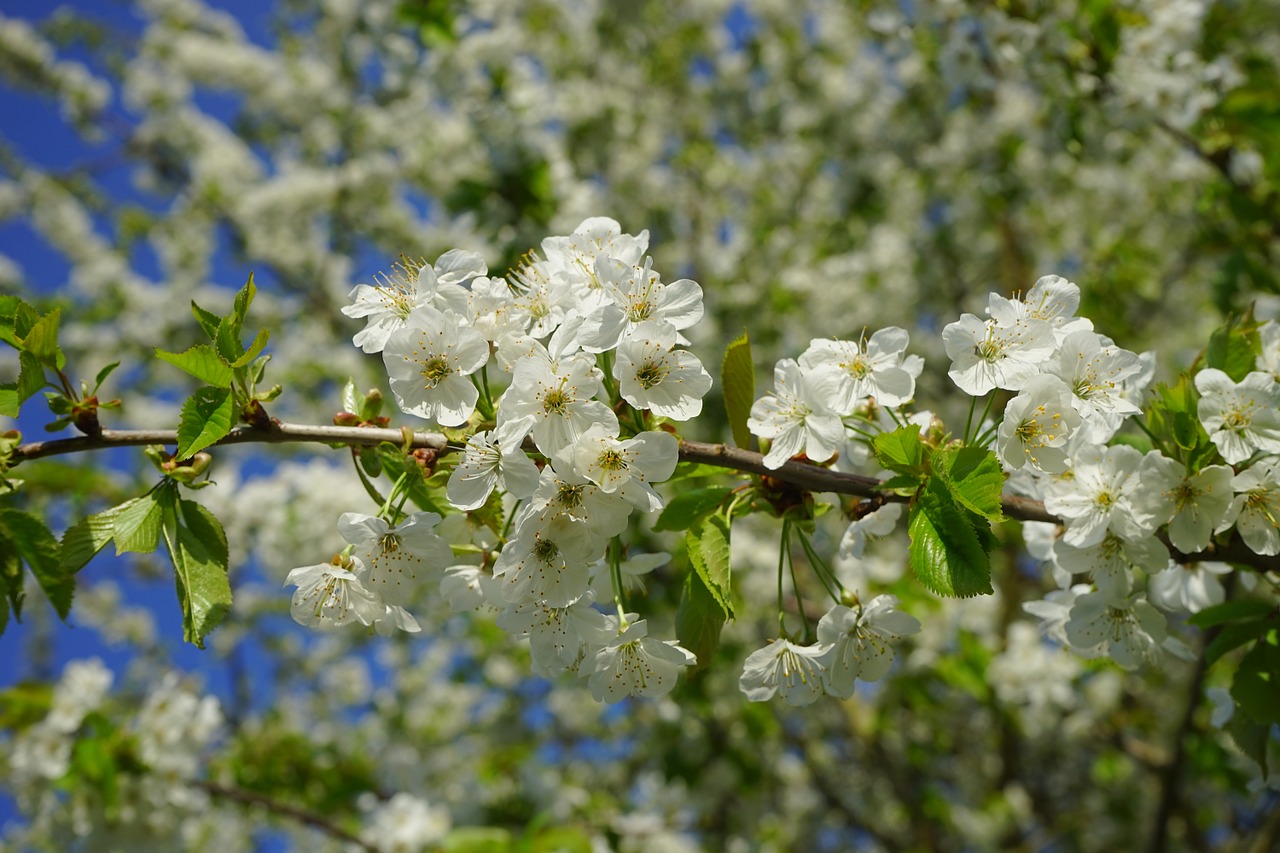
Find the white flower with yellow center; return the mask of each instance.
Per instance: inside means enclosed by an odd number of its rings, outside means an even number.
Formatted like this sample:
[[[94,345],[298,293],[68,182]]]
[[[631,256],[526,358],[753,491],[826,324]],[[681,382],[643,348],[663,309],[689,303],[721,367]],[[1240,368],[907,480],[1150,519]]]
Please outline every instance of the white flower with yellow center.
[[[1087,656],[1106,654],[1123,668],[1134,669],[1158,656],[1167,634],[1166,618],[1143,598],[1113,600],[1099,591],[1080,596],[1075,600],[1065,627],[1066,636],[1073,648]]]
[[[1135,504],[1134,497],[1144,489],[1139,474],[1143,454],[1131,447],[1119,445],[1105,448],[1087,446],[1076,453],[1072,467],[1067,476],[1054,479],[1045,484],[1044,506],[1048,511],[1062,518],[1067,526],[1062,541],[1081,548],[1100,543],[1109,530],[1126,539],[1144,538],[1154,530],[1155,524],[1149,512]]]
[[[1047,473],[1063,473],[1068,463],[1065,447],[1071,434],[1081,426],[1081,419],[1073,407],[1071,392],[1061,380],[1053,376],[1041,375],[1033,378],[1019,394],[1007,404],[996,442],[996,451],[1002,461],[1011,469],[1016,470],[1026,465]]]
[[[530,498],[537,487],[540,475],[536,466],[519,446],[503,446],[494,432],[482,431],[470,437],[464,450],[463,458],[451,474],[447,486],[446,495],[450,503],[457,508],[466,511],[474,510],[483,505],[500,480],[506,492],[519,499]]]
[[[1125,397],[1126,381],[1140,373],[1144,368],[1137,354],[1106,343],[1092,331],[1082,330],[1067,335],[1058,350],[1057,357],[1047,364],[1047,371],[1063,380],[1070,390],[1073,406],[1081,416],[1090,441],[1104,443],[1112,437],[1126,418],[1141,411],[1137,405]]]
[[[479,332],[461,324],[457,314],[423,310],[411,315],[406,326],[391,335],[382,353],[392,391],[398,405],[405,413],[435,421],[442,426],[459,426],[466,423],[474,411],[479,394],[469,376],[485,365],[489,356],[489,344]]]
[[[317,628],[338,628],[354,622],[369,625],[384,615],[386,605],[364,586],[356,573],[364,573],[364,566],[356,557],[335,558],[335,562],[295,568],[286,576],[285,585],[297,586],[291,601],[291,617],[302,626]]]
[[[647,621],[641,620],[633,623],[597,651],[592,659],[588,685],[596,701],[616,702],[628,696],[645,696],[654,697],[664,695],[673,689],[681,669],[696,664],[696,656],[673,641],[663,641],[647,636]]]
[[[921,623],[913,617],[897,609],[899,601],[894,595],[879,595],[866,605],[853,608],[837,605],[822,617],[816,630],[819,645],[830,645],[833,651],[827,664],[825,688],[830,695],[847,698],[853,694],[855,680],[876,681],[887,673],[894,659],[892,644],[904,637],[920,632]]]
[[[486,274],[488,268],[479,254],[455,249],[443,254],[434,265],[416,265],[398,266],[390,275],[382,275],[376,285],[358,285],[349,294],[352,303],[342,308],[342,314],[354,318],[368,317],[367,327],[353,337],[353,343],[368,353],[381,352],[392,333],[404,327],[413,312],[428,308],[454,312],[461,316],[468,316],[469,293],[463,285],[471,279]]]
[[[773,394],[762,397],[753,404],[748,421],[749,431],[758,437],[771,439],[772,443],[763,461],[765,466],[772,469],[779,468],[792,457],[803,452],[814,462],[824,462],[837,453],[844,441],[844,427],[839,415],[829,406],[837,393],[839,378],[831,371],[804,372],[794,359],[783,359],[775,366]]]
[[[738,686],[750,702],[767,701],[778,693],[788,705],[798,706],[811,704],[823,694],[828,664],[831,656],[832,645],[801,646],[785,639],[778,639],[769,645],[754,652],[746,658]]]
[[[618,381],[621,396],[636,409],[652,411],[655,416],[686,422],[702,412],[702,398],[712,387],[712,378],[695,355],[683,350],[674,349],[677,339],[677,331],[667,323],[644,323],[622,337],[617,348],[613,372]]]
[[[1280,386],[1270,374],[1260,371],[1251,372],[1237,384],[1222,370],[1210,368],[1199,371],[1195,377],[1195,385],[1201,396],[1198,405],[1198,417],[1225,461],[1233,465],[1244,462],[1257,450],[1280,454]]]
[[[340,516],[337,527],[339,534],[355,548],[355,555],[364,567],[359,576],[366,587],[389,604],[406,605],[429,574],[434,577],[454,562],[451,548],[434,530],[441,517],[433,512],[416,512],[394,527],[382,518],[348,511]]]
[[[1216,532],[1224,532],[1234,525],[1247,546],[1257,554],[1272,556],[1280,553],[1280,463],[1269,459],[1235,475],[1231,484],[1235,495],[1229,508],[1222,518]]]
[[[599,424],[616,435],[618,428],[617,417],[607,404],[591,398],[601,389],[602,374],[591,358],[578,354],[553,362],[537,357],[523,358],[516,363],[511,384],[501,400],[498,411],[498,434],[503,443],[512,447],[531,432],[539,450],[550,457],[572,443],[594,425]]]
[[[824,369],[834,371],[839,378],[838,395],[830,404],[840,414],[848,414],[862,401],[873,397],[879,406],[900,407],[914,396],[915,382],[923,367],[923,360],[915,356],[905,357],[904,353],[909,340],[908,333],[900,327],[887,327],[857,341],[824,339],[814,339],[799,359],[800,366],[807,371]]]
[[[1194,553],[1203,550],[1208,546],[1216,526],[1226,514],[1234,496],[1231,486],[1233,472],[1228,466],[1212,465],[1189,474],[1184,464],[1168,458],[1156,451],[1151,451],[1144,458],[1141,468],[1143,490],[1138,498],[1157,526],[1167,522],[1169,539],[1173,547],[1184,553]]]
[[[992,294],[991,304],[988,309],[991,319],[984,321],[972,314],[963,314],[961,319],[946,326],[942,334],[945,350],[953,362],[948,374],[962,391],[973,396],[981,396],[996,388],[1019,390],[1040,371],[1041,363],[1051,355],[1056,346],[1053,329],[1047,322],[1030,316],[1022,305]]]
[[[664,481],[671,476],[678,462],[678,441],[670,432],[648,431],[626,440],[618,440],[603,426],[592,426],[561,456],[571,458],[574,469],[606,493],[619,493],[641,507],[651,511],[662,508],[663,500],[647,483]]]

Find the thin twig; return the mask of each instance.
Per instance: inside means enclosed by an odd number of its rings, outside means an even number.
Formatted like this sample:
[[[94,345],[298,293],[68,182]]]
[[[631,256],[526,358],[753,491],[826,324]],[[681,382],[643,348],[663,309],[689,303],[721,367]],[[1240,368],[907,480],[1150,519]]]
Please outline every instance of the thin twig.
[[[211,795],[249,805],[260,806],[270,813],[290,818],[320,831],[338,840],[355,845],[369,853],[380,853],[379,847],[362,839],[334,823],[327,817],[311,810],[281,802],[257,792],[205,780],[193,779],[186,783],[192,787],[205,791]]]

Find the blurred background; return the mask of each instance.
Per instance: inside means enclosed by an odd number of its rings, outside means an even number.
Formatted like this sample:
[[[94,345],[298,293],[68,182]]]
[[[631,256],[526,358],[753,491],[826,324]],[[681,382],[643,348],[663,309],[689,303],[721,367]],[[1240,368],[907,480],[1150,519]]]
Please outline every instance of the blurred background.
[[[110,426],[171,427],[189,385],[151,353],[197,342],[190,300],[222,312],[252,270],[261,292],[252,314],[271,330],[269,379],[285,387],[270,413],[292,421],[330,423],[347,376],[364,389],[386,384],[381,362],[349,344],[361,324],[339,314],[350,290],[405,256],[430,260],[455,246],[482,253],[495,274],[588,216],[612,216],[631,234],[648,228],[655,270],[702,284],[708,317],[690,332],[693,350],[714,374],[726,343],[749,330],[759,386],[811,340],[901,325],[926,363],[917,404],[960,419],[939,334],[944,325],[1052,272],[1080,284],[1083,314],[1124,348],[1158,354],[1158,380],[1176,377],[1230,311],[1280,311],[1280,9],[1273,0],[1164,0],[617,2],[606,0],[145,0],[7,1],[0,5],[0,292],[63,310],[62,343],[79,378],[121,359],[105,393],[126,400]],[[235,610],[203,653],[183,644],[169,566],[161,559],[97,559],[82,572],[70,624],[62,624],[33,589],[22,619],[0,635],[0,740],[0,846],[15,850],[339,850],[356,838],[380,850],[1271,850],[1280,834],[1280,802],[1218,726],[1202,659],[1135,674],[1077,658],[1042,640],[1019,606],[1051,586],[1010,526],[991,598],[942,602],[905,577],[905,537],[885,540],[839,570],[860,589],[895,593],[925,625],[888,677],[850,699],[798,709],[746,702],[736,685],[743,657],[769,634],[769,613],[728,625],[718,658],[665,699],[598,706],[579,683],[530,676],[527,651],[490,622],[423,593],[424,634],[393,639],[307,632],[289,620],[284,574],[340,549],[336,516],[369,504],[345,454],[312,450],[215,452],[212,487],[195,496],[221,517],[231,540]],[[138,451],[23,465],[22,505],[60,524],[142,492],[156,477]],[[31,721],[76,692],[100,698],[73,742],[66,775],[49,781],[13,759]],[[778,531],[764,523],[734,530],[734,568],[744,600],[771,601]],[[650,610],[673,612],[686,564],[680,554],[649,583]],[[685,437],[720,442],[727,433],[714,394]],[[11,427],[35,438],[51,418],[34,398]],[[0,381],[12,381],[18,360],[3,357]]]

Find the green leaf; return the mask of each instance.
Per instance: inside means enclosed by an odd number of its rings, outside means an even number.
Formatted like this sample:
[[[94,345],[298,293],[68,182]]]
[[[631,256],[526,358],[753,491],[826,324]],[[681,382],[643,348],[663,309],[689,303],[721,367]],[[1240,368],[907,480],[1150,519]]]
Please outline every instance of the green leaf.
[[[0,591],[4,596],[16,619],[20,620],[25,594],[21,561],[12,542],[3,529],[0,529]]]
[[[112,523],[112,535],[117,555],[125,553],[152,553],[158,546],[162,523],[162,510],[156,490],[98,514]]]
[[[68,528],[63,534],[59,552],[59,561],[62,571],[73,574],[79,571],[100,551],[113,540],[115,529],[114,518],[107,512],[88,516]]]
[[[1212,332],[1206,353],[1206,362],[1209,368],[1217,368],[1228,374],[1234,382],[1239,382],[1249,373],[1256,369],[1256,358],[1261,348],[1252,318],[1252,309],[1248,309],[1244,317],[1229,317],[1226,322]]]
[[[155,353],[160,359],[185,371],[208,385],[220,388],[229,388],[234,378],[233,368],[224,361],[210,345],[196,345],[182,353],[174,353],[156,348]]]
[[[65,619],[70,609],[75,586],[74,575],[63,570],[60,564],[58,543],[43,522],[34,516],[16,509],[0,509],[0,527],[4,528],[11,546],[26,564],[61,618]]]
[[[156,490],[163,508],[162,533],[174,567],[176,591],[183,612],[184,640],[204,649],[204,638],[226,617],[231,605],[231,594],[227,574],[226,540],[221,527],[213,516],[192,502],[178,499],[175,485]]]
[[[908,529],[910,538],[909,562],[916,575],[927,588],[940,595],[963,598],[993,592],[990,581],[990,561],[985,546],[991,542],[981,540],[972,521],[954,501],[946,486],[931,478],[922,491],[912,511]]]
[[[248,349],[230,365],[235,368],[240,368],[248,365],[255,359],[265,346],[269,337],[268,329],[260,329]]]
[[[1211,666],[1226,654],[1242,646],[1259,638],[1276,624],[1270,620],[1235,622],[1225,625],[1207,645],[1204,653],[1206,666]]]
[[[8,383],[0,386],[0,416],[12,418],[17,418],[20,412],[20,403],[16,383]]]
[[[686,531],[685,542],[691,564],[728,619],[734,618],[734,614],[730,591],[730,529],[728,521],[721,515],[711,515],[696,522]]]
[[[924,480],[923,477],[904,474],[898,474],[878,484],[878,489],[905,496],[911,496],[915,494]]]
[[[1252,599],[1225,602],[1205,608],[1192,615],[1186,620],[1189,624],[1204,628],[1227,622],[1259,619],[1277,613],[1276,604]]]
[[[754,380],[754,367],[748,334],[745,330],[740,336],[729,344],[723,357],[721,376],[725,407],[734,442],[739,448],[750,449],[752,438],[747,425],[751,408],[755,401]]]
[[[15,335],[21,342],[39,322],[41,318],[33,306],[20,301],[15,310],[13,322],[13,330]]]
[[[65,356],[58,345],[58,327],[60,319],[60,309],[55,308],[37,321],[22,338],[23,348],[34,356],[43,364],[61,370],[65,365]]]
[[[232,391],[228,388],[218,388],[207,386],[197,390],[183,405],[178,432],[177,458],[186,459],[224,437],[231,431],[234,414],[234,401]]]
[[[678,531],[687,529],[698,520],[715,510],[733,490],[729,487],[719,486],[711,486],[681,493],[665,506],[652,528],[656,531]]]
[[[341,401],[342,411],[354,414],[358,413],[361,402],[357,394],[356,386],[353,378],[349,378],[342,388]]]
[[[1226,726],[1226,730],[1241,752],[1258,764],[1265,779],[1269,775],[1268,762],[1268,746],[1270,739],[1270,726],[1254,722],[1239,712],[1239,706]]]
[[[681,645],[695,655],[697,659],[693,672],[703,669],[710,663],[719,644],[721,632],[726,620],[726,615],[723,608],[696,572],[691,572],[687,575],[676,617],[676,635]]]
[[[209,337],[212,342],[216,338],[217,331],[222,319],[220,316],[206,310],[202,308],[192,300],[191,305],[192,311],[195,318],[202,329]]]
[[[909,424],[891,432],[878,434],[873,440],[873,451],[878,461],[883,467],[901,474],[919,474],[923,469],[924,447],[919,436],[919,425]]]
[[[24,402],[44,388],[46,383],[44,367],[32,353],[25,351],[19,353],[20,371],[17,388],[19,403]]]
[[[1243,658],[1235,674],[1230,693],[1238,705],[1237,709],[1254,722],[1265,725],[1280,723],[1280,629],[1273,629],[1256,644]]]
[[[496,827],[467,826],[454,829],[440,842],[443,853],[510,853],[514,848],[511,833],[507,830]]]
[[[95,392],[104,382],[119,366],[121,362],[117,361],[104,366],[97,374],[95,380]]]
[[[232,313],[221,319],[214,336],[214,342],[218,353],[229,363],[235,363],[245,354],[241,341],[241,334],[248,309],[252,302],[256,291],[253,274],[251,273],[244,287],[235,295]]]
[[[971,511],[991,521],[998,522],[1004,520],[1001,501],[1004,482],[1003,470],[993,451],[979,447],[950,447],[936,451],[932,457],[932,468],[935,475],[946,485],[957,502]]]

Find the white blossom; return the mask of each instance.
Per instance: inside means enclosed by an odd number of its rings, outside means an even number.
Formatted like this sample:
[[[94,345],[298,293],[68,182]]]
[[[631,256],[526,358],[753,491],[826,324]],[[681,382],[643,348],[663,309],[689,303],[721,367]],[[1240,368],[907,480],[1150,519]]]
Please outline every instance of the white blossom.
[[[436,421],[443,426],[459,426],[467,422],[475,408],[480,393],[468,377],[485,365],[489,356],[489,344],[480,333],[459,323],[456,314],[420,310],[410,315],[405,326],[390,335],[382,352],[392,391],[399,407],[405,413]]]
[[[855,678],[874,682],[887,674],[894,658],[892,644],[904,637],[920,632],[921,624],[913,617],[897,609],[899,601],[894,595],[878,595],[868,605],[851,608],[839,604],[822,616],[817,629],[818,644],[832,647],[825,674],[825,689],[831,695],[847,698],[853,694]]]
[[[776,364],[774,375],[774,393],[754,401],[748,421],[749,430],[758,437],[771,439],[772,443],[763,461],[766,467],[779,468],[792,457],[802,452],[815,462],[827,461],[838,451],[844,440],[844,428],[839,415],[829,406],[837,393],[839,381],[832,371],[805,373],[794,359],[783,359]]]
[[[696,656],[673,641],[662,641],[649,637],[645,619],[633,623],[597,651],[591,663],[589,687],[597,701],[616,702],[628,696],[661,696],[673,690],[681,668],[696,664]]]
[[[1257,450],[1280,454],[1280,386],[1270,374],[1259,371],[1251,372],[1237,384],[1221,370],[1210,368],[1197,372],[1194,383],[1201,396],[1198,405],[1198,417],[1226,462],[1233,465],[1244,462]]]
[[[798,706],[811,704],[823,694],[826,674],[832,651],[832,645],[799,646],[783,637],[752,653],[746,658],[739,682],[740,689],[750,701],[767,701],[778,693],[787,704]]]

